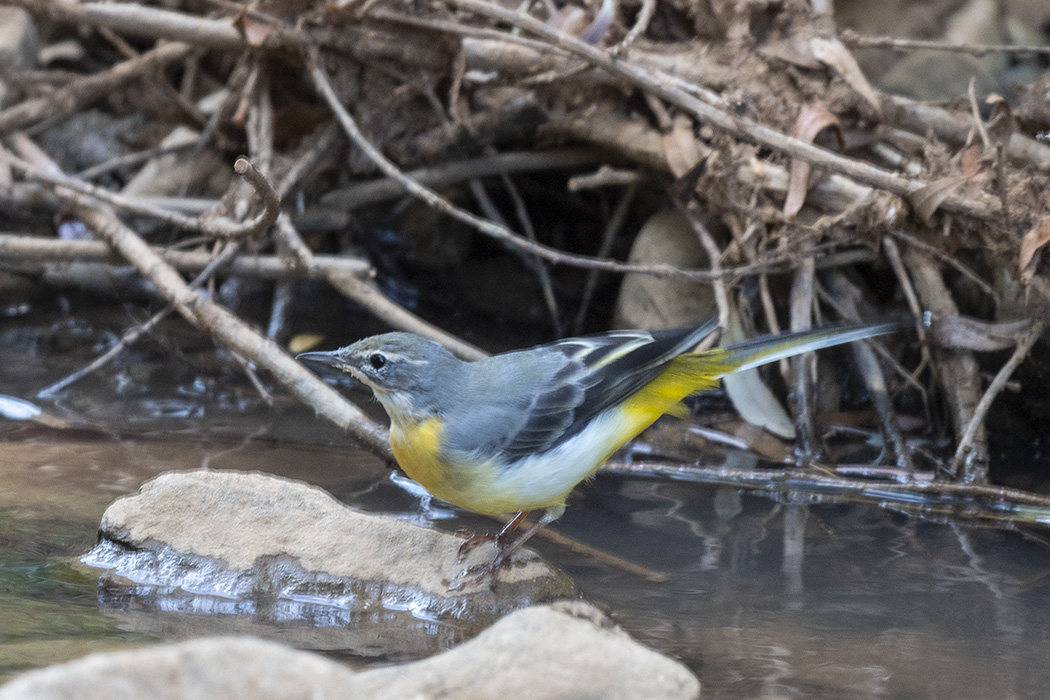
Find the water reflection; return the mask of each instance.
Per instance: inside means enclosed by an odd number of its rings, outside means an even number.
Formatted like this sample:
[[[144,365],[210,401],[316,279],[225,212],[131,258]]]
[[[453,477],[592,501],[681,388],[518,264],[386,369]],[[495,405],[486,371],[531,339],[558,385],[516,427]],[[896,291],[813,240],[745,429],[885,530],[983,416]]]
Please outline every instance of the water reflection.
[[[741,512],[728,518],[717,515],[718,490],[608,478],[600,480],[591,498],[567,514],[568,526],[586,538],[589,519],[643,514],[635,523],[648,532],[630,534],[617,551],[670,572],[670,579],[640,600],[637,584],[611,569],[595,573],[584,590],[609,602],[615,618],[648,643],[676,654],[698,671],[705,683],[705,697],[726,698],[976,698],[1043,697],[1050,678],[1050,617],[1047,577],[1049,558],[1044,543],[1009,532],[937,524],[860,505],[777,504],[757,497],[743,497]],[[587,576],[583,568],[571,573]]]
[[[701,676],[705,699],[794,698],[946,698],[967,699],[1044,697],[1050,684],[1050,556],[1044,531],[1008,531],[948,525],[859,504],[778,502],[714,486],[603,475],[582,490],[556,528],[559,532],[668,575],[659,583],[537,538],[535,547],[576,577],[586,597],[602,605],[639,640],[681,659]],[[190,376],[169,376],[165,392],[158,364],[145,392],[129,390],[126,382],[93,380],[45,407],[78,429],[0,420],[0,677],[98,650],[196,634],[259,634],[369,664],[422,657],[466,639],[468,629],[396,609],[356,616],[352,607],[295,595],[260,605],[216,596],[171,598],[113,594],[71,563],[93,546],[102,511],[113,499],[166,470],[200,468],[258,470],[313,483],[356,506],[450,529],[491,527],[491,522],[446,508],[399,482],[376,459],[349,449],[347,439],[286,398],[268,410],[245,387],[195,383]],[[4,393],[22,397],[83,362],[75,358],[59,371],[42,369],[37,357],[0,348],[0,366],[6,370]]]

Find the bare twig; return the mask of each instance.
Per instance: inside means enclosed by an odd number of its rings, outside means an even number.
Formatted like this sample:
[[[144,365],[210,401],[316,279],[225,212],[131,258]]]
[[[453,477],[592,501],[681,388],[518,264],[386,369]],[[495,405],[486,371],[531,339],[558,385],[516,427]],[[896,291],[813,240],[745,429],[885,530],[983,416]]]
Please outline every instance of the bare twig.
[[[1028,329],[1018,338],[1016,347],[1008,361],[1002,366],[974,409],[970,420],[962,434],[951,464],[953,473],[961,474],[966,482],[982,482],[984,477],[986,465],[980,464],[981,454],[974,449],[974,441],[983,424],[984,419],[994,400],[1006,385],[1013,372],[1025,358],[1033,345],[1039,338],[1046,326],[1045,321],[1033,321]]]
[[[680,275],[703,280],[721,277],[704,270],[682,270],[670,265],[632,265],[562,252],[518,237],[506,228],[490,220],[479,217],[456,206],[430,189],[411,179],[364,137],[353,118],[341,103],[317,59],[317,54],[312,53],[310,73],[314,83],[350,138],[385,175],[398,181],[404,189],[433,208],[467,224],[479,231],[508,246],[556,264],[572,265],[588,269],[597,269],[615,272],[637,272],[656,275]]]
[[[188,140],[138,151],[109,159],[97,165],[87,168],[75,174],[76,179],[90,180],[102,175],[121,168],[137,165],[161,156],[181,152],[193,148],[196,142],[195,137]]]
[[[392,326],[428,337],[442,344],[463,359],[474,360],[487,356],[485,352],[474,346],[416,316],[386,297],[373,285],[355,276],[333,273],[328,278],[328,282],[341,293],[360,304],[374,315]]]
[[[672,463],[611,460],[603,467],[603,471],[629,475],[656,475],[676,480],[728,485],[732,487],[801,495],[808,494],[844,497],[851,500],[866,499],[884,505],[906,506],[910,504],[929,516],[933,505],[925,502],[915,503],[915,495],[929,495],[934,497],[951,496],[966,504],[968,509],[952,508],[951,515],[958,516],[963,509],[973,512],[973,499],[998,503],[1009,503],[1043,509],[1050,508],[1050,497],[1011,488],[976,484],[911,481],[904,483],[841,478],[810,470],[743,470],[712,467],[707,468]],[[1001,521],[1004,516],[1001,508],[985,513],[989,519]]]
[[[567,189],[571,192],[614,186],[635,185],[646,176],[636,170],[619,170],[603,165],[593,173],[571,177],[567,183]]]
[[[622,56],[626,51],[646,30],[655,12],[657,3],[656,0],[642,0],[642,4],[637,16],[634,24],[625,36],[613,49],[615,55]]]
[[[770,127],[699,99],[680,87],[674,77],[661,71],[648,70],[628,61],[620,61],[598,48],[591,46],[524,13],[506,9],[486,0],[445,0],[450,4],[486,17],[514,25],[532,33],[610,73],[675,105],[704,122],[724,130],[736,137],[759,143],[828,171],[844,174],[859,182],[900,195],[907,195],[926,184],[813,145],[782,133]],[[984,219],[998,217],[999,202],[989,196],[949,196],[942,205],[943,210]]]
[[[191,52],[192,47],[186,44],[168,43],[148,52],[137,58],[126,61],[98,74],[79,79],[44,97],[27,100],[0,112],[0,134],[7,134],[44,119],[50,119],[71,114],[83,105],[104,97],[115,89],[157,68],[185,57]]]
[[[174,310],[174,306],[168,305],[145,322],[127,330],[116,344],[87,365],[39,391],[37,396],[42,397],[52,396],[100,368],[105,366],[144,335],[148,333]],[[224,265],[234,258],[239,250],[239,244],[232,244],[212,260],[206,268],[191,282],[190,286],[196,288],[208,280]]]
[[[126,226],[110,211],[99,207],[95,201],[80,194],[60,188],[57,192],[75,211],[93,233],[103,239],[137,268],[142,275],[154,283],[160,292],[186,320],[225,344],[236,353],[269,370],[275,379],[305,403],[355,437],[372,451],[388,460],[392,459],[387,431],[284,353],[278,345],[259,335],[234,315],[189,286],[176,271],[155,254],[137,234]],[[25,137],[16,134],[15,145],[23,157],[35,161],[47,169],[58,168],[52,163],[45,163],[46,156]]]
[[[872,401],[879,419],[883,434],[887,442],[891,446],[896,459],[896,465],[904,470],[905,478],[912,479],[915,473],[914,465],[893,409],[885,376],[872,348],[875,343],[860,342],[849,344],[861,376],[872,396]],[[862,318],[862,299],[860,290],[840,271],[833,271],[825,275],[829,286],[838,303],[847,312],[846,320],[857,322]]]
[[[809,352],[790,358],[792,392],[790,396],[798,443],[797,451],[804,460],[813,460],[820,448],[815,442],[815,403],[812,398],[812,385],[816,376],[815,353]],[[795,274],[790,293],[790,331],[795,332],[808,330],[812,327],[815,292],[815,262],[811,243],[801,254],[801,260]]]
[[[233,18],[214,19],[132,3],[88,2],[77,3],[57,2],[53,0],[5,0],[5,4],[12,4],[46,16],[55,21],[110,28],[128,35],[183,41],[195,48],[240,51],[300,50],[305,45],[318,46],[346,53],[362,61],[394,58],[408,65],[429,68],[443,63],[447,56],[442,46],[420,43],[406,44],[403,32],[396,34],[350,25],[314,29],[308,36],[300,29],[279,21],[269,23],[268,32],[261,43],[253,43],[234,26]]]
[[[272,186],[266,178],[252,164],[246,157],[240,155],[234,165],[235,171],[251,185],[262,200],[264,210],[248,221],[239,222],[223,217],[202,221],[202,233],[226,239],[248,238],[261,234],[275,222],[280,211],[280,203]]]
[[[980,57],[990,53],[1025,53],[1043,55],[1050,55],[1050,46],[998,44],[968,44],[931,40],[912,39],[897,37],[876,37],[860,35],[848,29],[841,32],[839,37],[842,42],[851,46],[861,48],[885,48],[897,51],[923,50],[965,53]]]
[[[318,255],[311,257],[309,266],[301,270],[285,259],[275,256],[241,255],[223,266],[223,275],[272,280],[304,278],[324,281],[330,272],[354,276],[365,276],[371,273],[371,265],[365,260],[340,256]],[[56,263],[63,261],[118,263],[109,247],[103,242],[74,240],[69,241],[36,237],[0,234],[0,260]],[[188,273],[200,273],[214,261],[210,254],[202,252],[168,250],[153,247],[150,252],[178,270]]]
[[[475,178],[483,178],[503,173],[510,174],[577,167],[593,165],[602,161],[603,157],[596,149],[564,148],[563,149],[509,152],[493,154],[482,157],[444,163],[438,166],[411,171],[403,175],[426,187],[436,188],[466,181]],[[407,190],[398,178],[387,177],[327,193],[320,200],[325,204],[348,210],[404,196]]]
[[[597,257],[604,258],[608,256],[612,248],[616,236],[619,232],[637,192],[637,181],[628,185],[612,213],[604,229],[601,243],[597,252]],[[590,270],[580,298],[580,303],[574,322],[573,329],[576,334],[582,333],[587,312],[597,284],[599,270]]]
[[[937,359],[938,379],[949,409],[955,435],[961,441],[964,432],[973,419],[975,407],[981,395],[977,363],[972,353],[967,351],[939,350],[934,353]],[[923,305],[937,316],[958,315],[958,309],[941,275],[941,269],[910,246],[904,252],[903,259]],[[982,420],[976,424],[974,435],[969,441],[972,449],[966,464],[972,469],[965,480],[982,484],[987,478],[987,441]]]
[[[7,159],[11,166],[20,171],[27,180],[43,184],[53,188],[61,187],[84,194],[112,206],[131,213],[150,217],[181,229],[197,232],[201,232],[201,222],[196,218],[188,217],[179,213],[159,208],[139,200],[127,197],[66,175],[42,171],[19,159],[9,155]]]

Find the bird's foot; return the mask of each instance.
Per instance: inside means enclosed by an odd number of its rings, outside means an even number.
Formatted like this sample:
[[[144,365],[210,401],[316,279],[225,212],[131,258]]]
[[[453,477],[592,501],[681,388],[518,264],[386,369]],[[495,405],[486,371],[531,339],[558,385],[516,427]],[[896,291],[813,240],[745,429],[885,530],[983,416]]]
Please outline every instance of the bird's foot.
[[[458,551],[458,557],[461,561],[469,552],[482,543],[491,541],[495,543],[501,553],[507,548],[512,536],[525,520],[529,512],[525,511],[518,513],[509,521],[503,527],[498,534],[486,533],[480,533],[467,529],[457,529],[455,534],[467,538]]]
[[[488,532],[484,533],[480,533],[467,529],[457,529],[454,534],[466,538],[459,548],[457,555],[460,560],[464,559],[470,552],[478,546],[486,542],[494,542],[500,550],[506,544],[501,536],[502,533],[498,534]]]
[[[504,551],[500,551],[491,561],[485,564],[468,567],[462,571],[455,582],[450,583],[448,590],[452,592],[457,592],[480,584],[487,579],[491,579],[490,586],[495,586],[498,572],[509,560]]]
[[[478,532],[464,528],[455,530],[455,535],[466,539],[458,549],[457,556],[461,560],[475,548],[480,545],[486,542],[499,542],[499,535],[491,532]]]

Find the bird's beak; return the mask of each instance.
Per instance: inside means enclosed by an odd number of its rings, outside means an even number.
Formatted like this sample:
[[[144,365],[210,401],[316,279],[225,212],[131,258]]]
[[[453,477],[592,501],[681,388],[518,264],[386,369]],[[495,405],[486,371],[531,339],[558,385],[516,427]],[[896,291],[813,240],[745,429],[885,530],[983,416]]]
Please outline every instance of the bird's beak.
[[[343,361],[338,357],[335,352],[323,352],[313,351],[298,354],[295,359],[300,361],[315,362],[324,365],[339,368],[345,366]]]

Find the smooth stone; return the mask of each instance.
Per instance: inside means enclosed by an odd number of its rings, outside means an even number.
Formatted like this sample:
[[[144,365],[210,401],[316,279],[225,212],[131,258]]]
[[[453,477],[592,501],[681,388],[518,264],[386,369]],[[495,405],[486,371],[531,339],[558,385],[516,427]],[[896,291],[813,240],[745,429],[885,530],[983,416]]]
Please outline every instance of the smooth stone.
[[[572,596],[576,590],[570,578],[528,549],[516,555],[493,584],[487,581],[458,592],[447,590],[467,566],[487,562],[494,552],[493,545],[479,546],[462,561],[457,557],[462,538],[384,516],[359,512],[336,500],[324,490],[304,483],[258,473],[198,470],[166,473],[143,485],[138,493],[120,498],[107,508],[100,527],[100,543],[82,559],[85,563],[113,570],[108,585],[131,581],[134,588],[149,585],[201,592],[213,591],[220,601],[251,599],[272,607],[272,600],[324,602],[360,611],[394,609],[472,617],[501,614],[524,606]]]
[[[97,653],[66,663],[25,673],[0,688],[2,700],[139,700],[189,700],[193,698],[222,698],[226,700],[279,700],[297,698],[344,698],[340,691],[356,680],[354,672],[319,655],[294,650],[279,644],[247,637],[218,637],[192,640],[172,645],[155,645],[135,650]]]
[[[632,700],[640,698],[683,699],[700,697],[700,681],[682,664],[639,644],[595,607],[579,601],[568,601],[521,610],[506,617],[469,642],[435,657],[403,666],[377,669],[359,675],[355,687],[360,697],[383,699],[448,697],[460,700],[477,700],[515,698]]]
[[[202,196],[220,196],[227,190],[233,172],[231,163],[227,163],[217,152],[209,148],[194,155],[191,149],[154,157],[134,175],[121,191],[125,196],[144,197],[180,196],[187,192],[197,193]],[[159,143],[161,147],[179,146],[198,140],[199,133],[185,126],[177,126]]]
[[[12,7],[0,7],[0,76],[29,69],[37,65],[40,42],[38,32],[31,16],[23,9]],[[0,79],[0,108],[5,108],[15,103],[21,96],[4,80]]]
[[[715,304],[711,285],[681,277],[660,277],[638,273],[629,273],[624,276],[614,313],[614,325],[619,328],[670,328],[697,325],[714,315]],[[649,218],[640,230],[632,246],[628,259],[629,263],[644,264],[664,263],[687,269],[709,267],[708,260],[695,232],[686,218],[678,210],[669,209],[658,212]]]
[[[118,698],[151,698],[155,700],[183,700],[213,696],[233,700],[276,700],[306,698],[322,700],[429,698],[444,697],[471,700],[523,697],[539,700],[663,698],[669,700],[700,698],[700,681],[681,664],[640,645],[591,605],[575,601],[517,611],[501,620],[473,640],[440,655],[422,661],[356,673],[331,660],[266,641],[242,637],[198,639],[177,644],[152,646],[137,650],[101,653],[63,664],[26,673],[0,688],[0,700],[86,700]]]

